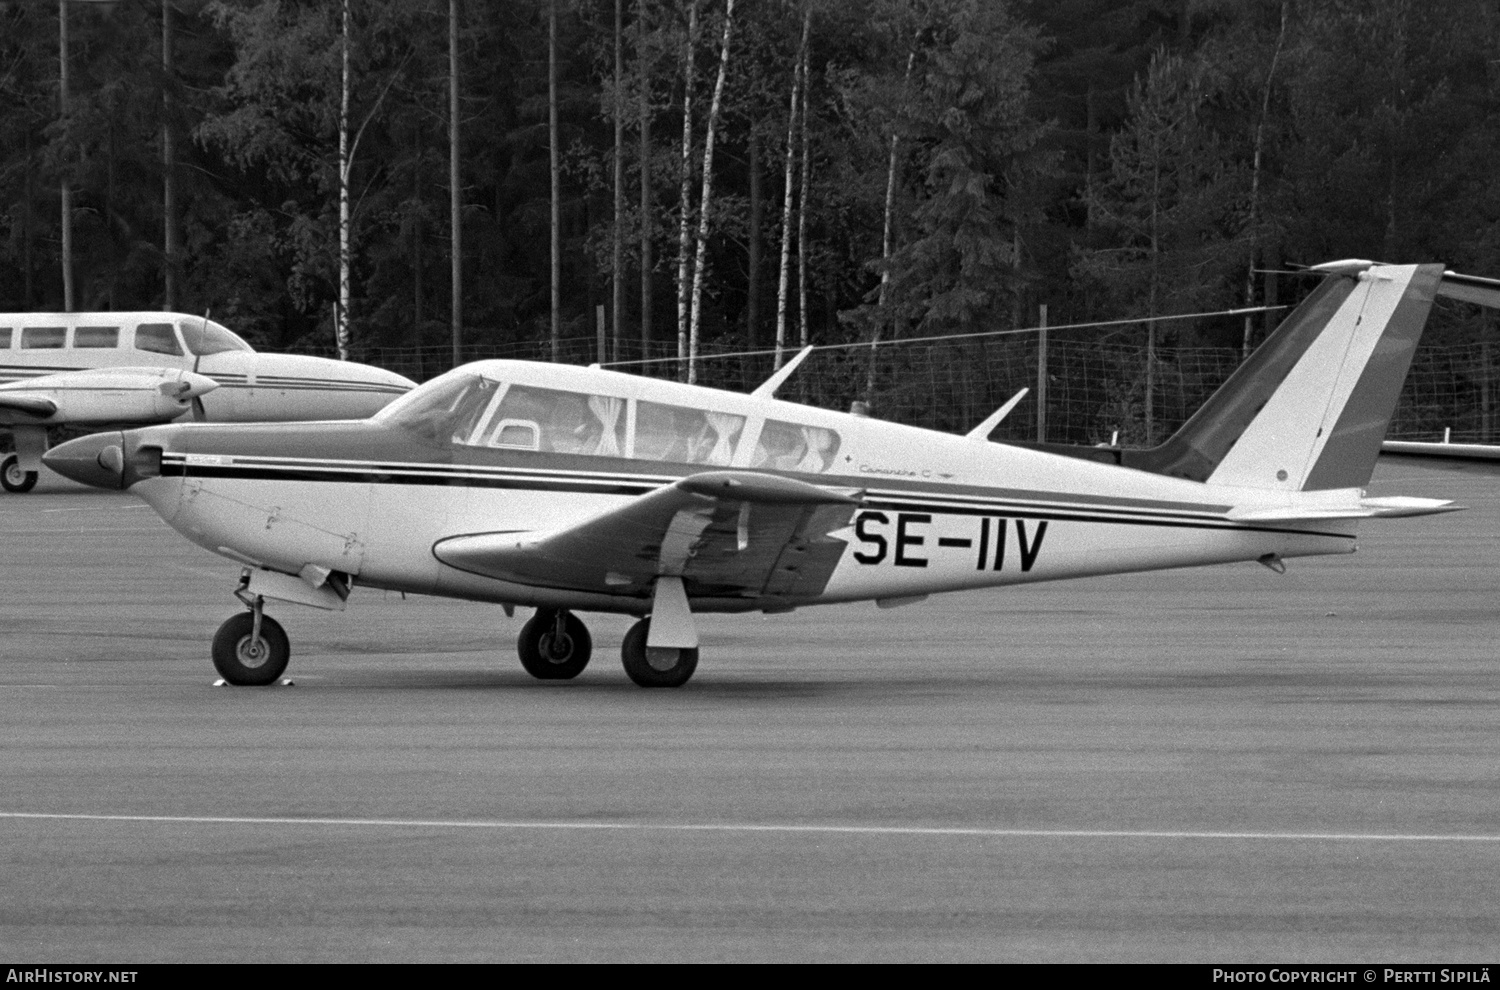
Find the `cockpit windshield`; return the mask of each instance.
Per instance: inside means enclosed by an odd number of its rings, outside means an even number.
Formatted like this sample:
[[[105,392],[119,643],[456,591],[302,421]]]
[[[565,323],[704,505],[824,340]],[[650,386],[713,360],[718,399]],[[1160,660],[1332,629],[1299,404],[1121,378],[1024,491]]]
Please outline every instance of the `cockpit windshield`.
[[[192,354],[200,356],[230,351],[252,351],[250,345],[223,326],[212,321],[204,319],[181,320],[178,327],[188,350]]]
[[[462,442],[458,437],[467,437],[480,416],[500,389],[499,383],[476,373],[450,373],[411,391],[393,402],[376,415],[378,419],[404,427],[427,439],[444,443]]]

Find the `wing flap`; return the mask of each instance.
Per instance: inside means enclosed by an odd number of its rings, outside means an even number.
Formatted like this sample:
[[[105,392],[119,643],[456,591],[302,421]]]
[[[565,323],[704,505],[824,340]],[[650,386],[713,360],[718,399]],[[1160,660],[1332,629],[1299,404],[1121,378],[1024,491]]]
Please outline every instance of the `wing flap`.
[[[494,532],[459,535],[439,541],[432,550],[438,560],[462,570],[517,583],[636,596],[647,595],[658,576],[681,576],[690,595],[745,597],[815,594],[828,580],[846,544],[829,533],[847,526],[858,503],[857,493],[821,487],[781,476],[738,471],[715,471],[689,476],[566,529],[550,532]]]

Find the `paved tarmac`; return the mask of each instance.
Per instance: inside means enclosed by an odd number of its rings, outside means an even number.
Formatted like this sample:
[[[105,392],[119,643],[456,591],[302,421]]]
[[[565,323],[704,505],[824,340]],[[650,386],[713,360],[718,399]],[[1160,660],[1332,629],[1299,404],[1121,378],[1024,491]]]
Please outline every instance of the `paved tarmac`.
[[[1500,957],[1500,566],[1500,476],[1383,462],[1374,491],[1460,498],[1466,514],[1366,523],[1358,555],[1290,561],[1285,576],[1248,564],[947,596],[891,612],[867,604],[703,621],[704,655],[695,679],[680,691],[640,691],[625,679],[616,651],[629,620],[591,615],[596,661],[575,683],[542,684],[521,673],[512,643],[522,621],[489,606],[357,592],[343,615],[277,606],[292,643],[291,688],[214,688],[207,643],[234,603],[235,567],[181,540],[139,502],[46,479],[32,495],[0,497],[0,539],[6,565],[0,608],[0,962],[822,960],[1496,962]]]

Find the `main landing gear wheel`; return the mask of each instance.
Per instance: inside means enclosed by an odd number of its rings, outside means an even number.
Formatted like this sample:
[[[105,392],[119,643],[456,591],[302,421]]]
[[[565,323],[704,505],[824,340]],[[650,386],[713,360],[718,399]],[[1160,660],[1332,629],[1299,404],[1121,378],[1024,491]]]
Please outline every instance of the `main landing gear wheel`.
[[[14,454],[9,454],[0,465],[0,485],[5,491],[18,494],[28,492],[36,485],[38,478],[38,472],[32,471],[24,471],[19,464],[18,456]]]
[[[540,608],[524,625],[518,638],[518,651],[523,668],[534,677],[545,680],[562,680],[574,678],[585,668],[590,659],[592,646],[591,637],[584,623],[567,610]]]
[[[289,661],[289,640],[282,628],[272,617],[261,615],[259,637],[255,635],[256,618],[254,612],[243,612],[232,617],[221,626],[213,640],[212,655],[214,666],[227,683],[239,686],[261,686],[273,684],[284,671]]]
[[[699,651],[696,647],[690,649],[647,647],[646,643],[650,623],[650,619],[642,619],[630,628],[621,645],[622,661],[627,674],[633,682],[642,687],[678,687],[687,682],[696,669]]]

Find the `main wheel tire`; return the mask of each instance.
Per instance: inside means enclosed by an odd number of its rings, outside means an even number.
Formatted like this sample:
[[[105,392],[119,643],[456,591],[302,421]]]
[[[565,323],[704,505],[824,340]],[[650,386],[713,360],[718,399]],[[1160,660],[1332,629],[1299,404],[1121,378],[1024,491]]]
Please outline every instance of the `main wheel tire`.
[[[259,640],[252,640],[254,617],[251,612],[242,612],[227,620],[219,629],[213,640],[212,655],[214,666],[226,682],[240,686],[263,686],[272,684],[282,675],[289,661],[289,641],[282,627],[271,617],[262,615]]]
[[[517,646],[522,665],[529,674],[541,680],[564,680],[573,678],[583,671],[590,659],[592,647],[591,637],[584,623],[570,612],[563,612],[563,633],[560,639],[556,636],[558,610],[542,608],[524,625],[518,638]]]
[[[642,619],[630,628],[621,645],[622,660],[627,676],[640,687],[679,687],[688,681],[697,668],[699,649],[649,648],[646,644],[651,620]]]
[[[0,465],[0,485],[5,491],[18,494],[30,491],[36,484],[38,480],[38,472],[23,470],[20,465],[17,454],[9,454]]]

